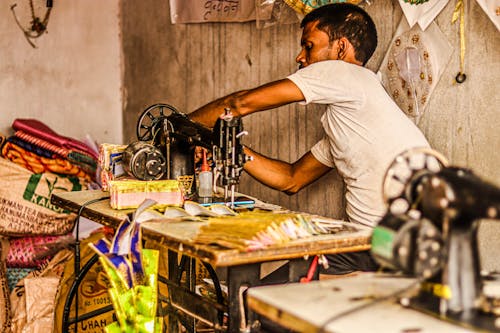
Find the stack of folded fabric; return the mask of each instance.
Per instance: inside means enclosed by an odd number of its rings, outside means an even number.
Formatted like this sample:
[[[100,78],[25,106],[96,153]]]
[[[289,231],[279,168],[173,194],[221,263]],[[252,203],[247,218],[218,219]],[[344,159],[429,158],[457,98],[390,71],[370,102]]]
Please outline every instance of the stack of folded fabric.
[[[33,119],[16,119],[12,126],[16,134],[9,137],[0,137],[0,181],[0,237],[9,242],[4,246],[0,266],[0,271],[6,272],[0,280],[0,285],[7,284],[12,299],[17,299],[19,295],[28,295],[24,290],[25,276],[35,278],[48,265],[51,258],[56,257],[74,243],[75,239],[71,233],[75,224],[76,215],[51,204],[52,193],[67,191],[77,191],[88,188],[95,188],[98,162],[98,153],[82,142],[60,135],[40,121]],[[12,332],[34,332],[17,319],[27,317],[22,313],[30,313],[25,306],[16,307],[12,302],[12,310],[6,301],[7,312],[3,322],[0,315],[0,332],[12,325]],[[22,304],[28,304],[26,296]],[[12,315],[12,324],[9,320]]]
[[[43,123],[35,119],[16,119],[12,126],[15,131],[14,135],[6,139],[1,152],[2,156],[18,164],[35,173],[40,173],[49,172],[58,174],[75,176],[90,181],[96,180],[96,172],[98,161],[98,153],[93,150],[85,144],[77,140],[60,135]]]

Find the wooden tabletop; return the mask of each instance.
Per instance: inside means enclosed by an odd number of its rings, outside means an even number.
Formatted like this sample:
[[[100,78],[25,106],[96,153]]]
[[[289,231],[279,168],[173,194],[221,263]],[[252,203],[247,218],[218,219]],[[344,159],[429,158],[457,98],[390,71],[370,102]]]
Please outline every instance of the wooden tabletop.
[[[247,299],[249,308],[254,311],[284,326],[299,332],[322,332],[349,333],[355,332],[392,333],[410,332],[427,333],[443,332],[452,333],[463,333],[472,331],[463,327],[443,321],[413,309],[402,307],[394,297],[383,302],[372,302],[376,299],[386,296],[413,285],[417,287],[415,279],[378,275],[374,273],[362,273],[356,276],[338,278],[327,280],[314,281],[306,284],[294,283],[282,285],[255,287],[249,289]],[[372,303],[371,307],[366,305]]]
[[[82,209],[81,216],[109,227],[116,228],[127,216],[127,214],[133,212],[133,209],[123,210],[118,210],[112,209],[109,202],[109,193],[101,190],[87,190],[85,191],[61,192],[53,193],[51,197],[51,203],[68,210],[74,213],[78,213],[82,206],[83,206],[90,202],[103,198],[108,198],[108,199],[89,204]]]
[[[144,235],[160,242],[170,248],[187,254],[209,263],[214,267],[238,265],[304,257],[308,255],[327,254],[358,251],[369,249],[371,230],[367,228],[362,228],[354,232],[340,232],[335,234],[319,235],[296,240],[262,249],[246,252],[234,249],[229,249],[214,245],[197,244],[194,240],[201,227],[208,222],[165,222],[160,220],[144,222],[141,224]]]
[[[143,236],[150,240],[156,241],[173,250],[181,252],[209,263],[215,267],[231,266],[304,257],[309,255],[326,254],[345,252],[362,251],[370,248],[371,229],[363,226],[356,227],[356,231],[344,231],[333,234],[321,235],[300,239],[258,250],[246,252],[234,249],[230,249],[215,245],[198,244],[194,240],[201,227],[208,222],[178,222],[171,220],[163,219],[159,220],[153,220],[141,223]],[[134,210],[115,210],[110,207],[109,199],[90,204],[82,209],[82,216],[107,226],[116,228],[123,219]],[[51,202],[56,205],[76,213],[88,202],[101,198],[106,198],[109,193],[98,190],[92,191],[65,192],[53,194]]]

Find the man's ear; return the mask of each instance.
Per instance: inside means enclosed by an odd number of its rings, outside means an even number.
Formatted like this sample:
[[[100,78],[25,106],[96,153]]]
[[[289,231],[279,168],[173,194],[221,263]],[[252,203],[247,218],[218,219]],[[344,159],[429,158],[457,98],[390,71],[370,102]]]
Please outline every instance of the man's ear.
[[[347,38],[343,37],[341,37],[338,41],[337,58],[340,60],[345,60],[350,43]]]
[[[362,62],[358,61],[356,58],[355,50],[353,46],[349,40],[345,37],[341,37],[338,41],[338,49],[337,47],[338,55],[338,59],[341,60],[351,63],[355,64],[362,65]]]

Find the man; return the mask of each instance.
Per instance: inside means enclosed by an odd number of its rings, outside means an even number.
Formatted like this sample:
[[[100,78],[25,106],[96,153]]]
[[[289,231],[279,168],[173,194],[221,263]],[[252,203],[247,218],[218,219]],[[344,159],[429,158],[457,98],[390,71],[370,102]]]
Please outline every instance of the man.
[[[245,170],[256,179],[266,185],[289,194],[294,194],[335,167],[346,184],[346,212],[350,221],[373,227],[384,214],[386,209],[382,199],[382,181],[388,166],[399,153],[414,147],[428,146],[428,142],[418,128],[412,123],[387,94],[374,73],[363,67],[374,52],[377,44],[376,28],[372,20],[364,10],[354,5],[342,3],[322,6],[305,16],[301,23],[303,30],[301,41],[301,50],[296,59],[300,69],[286,78],[248,90],[239,91],[209,103],[190,114],[191,119],[211,127],[227,106],[234,115],[241,116],[281,106],[292,102],[326,104],[326,111],[321,120],[326,136],[296,162],[292,163],[271,159],[246,148],[244,152],[254,158],[245,164]],[[377,267],[367,252],[330,256],[331,265],[334,273],[347,273],[354,270],[372,270]]]

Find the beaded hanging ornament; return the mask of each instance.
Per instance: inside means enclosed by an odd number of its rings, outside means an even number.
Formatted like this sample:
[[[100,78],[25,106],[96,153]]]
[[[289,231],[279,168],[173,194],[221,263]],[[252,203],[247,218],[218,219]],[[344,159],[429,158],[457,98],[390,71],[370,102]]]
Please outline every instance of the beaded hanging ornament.
[[[414,118],[418,118],[422,115],[429,97],[431,87],[434,79],[432,73],[432,67],[429,58],[429,53],[422,43],[422,39],[419,33],[412,31],[408,31],[395,39],[390,47],[387,65],[388,89],[391,96],[401,109],[409,116]]]
[[[412,5],[417,5],[422,4],[429,1],[430,0],[402,0],[406,3],[408,3]]]

